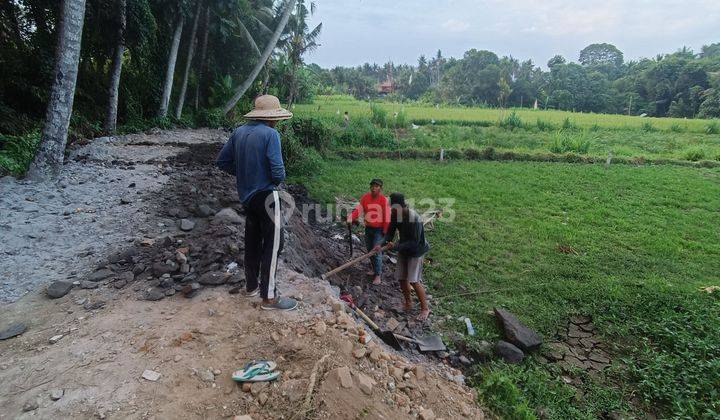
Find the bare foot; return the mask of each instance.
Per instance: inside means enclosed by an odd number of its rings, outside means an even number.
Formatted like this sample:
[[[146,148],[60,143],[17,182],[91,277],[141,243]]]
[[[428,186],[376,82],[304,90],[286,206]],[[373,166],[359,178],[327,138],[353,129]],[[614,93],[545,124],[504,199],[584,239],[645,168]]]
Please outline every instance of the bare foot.
[[[416,320],[421,322],[427,320],[431,311],[428,309],[423,309],[425,310],[421,310],[419,314],[416,318]]]
[[[373,277],[373,285],[380,285],[381,283],[381,276],[377,275]]]
[[[413,308],[412,302],[410,301],[405,301],[403,306],[402,309],[404,312],[408,312],[412,310]]]
[[[372,276],[374,275],[374,271],[370,270],[366,272],[367,277],[368,276]]]

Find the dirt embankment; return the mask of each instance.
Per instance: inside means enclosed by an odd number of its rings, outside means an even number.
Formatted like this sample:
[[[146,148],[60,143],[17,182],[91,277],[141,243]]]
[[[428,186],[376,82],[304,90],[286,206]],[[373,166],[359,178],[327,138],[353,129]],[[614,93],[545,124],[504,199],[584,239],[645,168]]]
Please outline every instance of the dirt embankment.
[[[300,310],[289,313],[261,312],[254,301],[227,292],[243,284],[242,263],[243,216],[230,178],[209,166],[226,134],[205,130],[168,132],[96,142],[75,151],[58,184],[38,185],[3,179],[0,224],[3,233],[2,298],[9,302],[0,307],[0,330],[14,323],[25,323],[26,333],[0,342],[0,418],[228,418],[246,414],[255,419],[286,418],[481,418],[484,412],[476,406],[474,392],[457,382],[459,371],[411,351],[399,353],[385,347],[377,338],[364,345],[358,341],[358,324],[337,299],[338,287],[351,291],[367,311],[383,323],[395,317],[409,334],[428,327],[409,322],[393,311],[400,302],[392,282],[377,288],[370,287],[361,267],[334,278],[331,285],[316,276],[349,257],[332,224],[306,224],[296,216],[292,219],[280,269],[281,293],[301,299]],[[231,373],[250,359],[274,359],[282,373],[278,381],[244,388],[231,380]],[[50,300],[44,286],[60,280],[73,286],[69,294]],[[145,370],[161,374],[155,381],[142,378]],[[293,190],[298,201],[307,200],[300,190]]]

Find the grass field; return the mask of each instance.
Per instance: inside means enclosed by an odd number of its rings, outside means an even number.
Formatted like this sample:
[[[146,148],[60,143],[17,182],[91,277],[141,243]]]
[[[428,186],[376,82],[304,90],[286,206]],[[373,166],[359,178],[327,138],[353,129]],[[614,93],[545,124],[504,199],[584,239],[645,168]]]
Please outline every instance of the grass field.
[[[580,128],[591,128],[595,126],[605,129],[654,129],[666,131],[677,131],[697,133],[706,133],[711,126],[715,134],[720,134],[720,120],[685,119],[677,118],[654,118],[618,115],[584,113],[550,110],[535,110],[527,108],[519,108],[506,110],[487,108],[473,108],[425,105],[412,103],[407,104],[378,102],[379,105],[387,109],[391,113],[404,111],[411,120],[460,121],[483,121],[494,123],[507,117],[511,112],[515,112],[525,123],[536,124],[537,120],[562,127],[566,120]],[[370,116],[370,103],[356,100],[350,96],[339,96],[320,96],[311,104],[297,104],[294,109],[298,115],[321,115],[330,117],[348,112],[350,117]]]
[[[314,197],[329,202],[337,194],[362,194],[370,177],[384,177],[386,192],[401,191],[413,199],[454,197],[455,222],[441,222],[430,235],[432,264],[426,267],[426,279],[433,296],[445,296],[435,315],[469,316],[477,327],[479,339],[497,339],[499,331],[487,311],[495,306],[504,305],[549,339],[572,314],[590,315],[606,343],[613,350],[614,366],[598,377],[577,373],[582,382],[579,391],[565,384],[557,367],[530,360],[517,367],[495,362],[478,368],[473,379],[484,403],[506,418],[531,418],[542,414],[554,418],[598,418],[616,411],[641,417],[650,412],[665,417],[716,418],[720,416],[720,298],[699,290],[700,286],[720,285],[720,170],[662,166],[650,167],[583,165],[522,162],[457,162],[445,164],[427,161],[329,161],[315,177],[303,180]],[[573,247],[578,255],[558,252],[559,245]],[[474,296],[452,296],[474,290],[490,291]],[[462,332],[460,323],[446,327]]]
[[[298,105],[297,115],[318,117],[333,130],[336,150],[356,152],[366,149],[392,151],[438,151],[443,149],[460,153],[479,151],[491,148],[500,153],[524,154],[527,158],[515,158],[519,160],[561,161],[566,154],[591,158],[596,161],[605,160],[611,155],[619,160],[637,162],[696,163],[702,166],[718,166],[720,162],[720,122],[705,120],[683,120],[635,118],[626,116],[575,114],[566,112],[521,110],[505,111],[504,119],[497,120],[503,111],[492,109],[470,108],[438,108],[380,102],[373,105],[346,97],[320,97],[315,105]],[[414,113],[419,110],[435,113],[435,125],[425,121],[420,125],[409,125]],[[457,119],[460,112],[464,118],[484,118],[491,114],[496,121],[478,121],[471,123]],[[342,109],[352,109],[349,128],[344,126]],[[405,109],[397,118],[386,109]],[[532,115],[533,119],[524,120],[518,115]],[[334,109],[341,110],[340,114],[330,111]],[[549,154],[556,159],[545,159]],[[408,122],[399,124],[399,118]]]

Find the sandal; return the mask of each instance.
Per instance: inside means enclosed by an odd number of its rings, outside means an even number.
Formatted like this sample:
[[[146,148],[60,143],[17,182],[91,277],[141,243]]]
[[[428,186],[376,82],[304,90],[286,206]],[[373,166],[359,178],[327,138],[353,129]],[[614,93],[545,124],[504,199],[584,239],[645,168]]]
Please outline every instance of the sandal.
[[[232,375],[232,379],[238,382],[258,382],[271,381],[277,378],[281,374],[278,372],[274,372],[277,366],[275,362],[263,360],[259,361],[252,361],[245,365],[243,369],[237,371]]]

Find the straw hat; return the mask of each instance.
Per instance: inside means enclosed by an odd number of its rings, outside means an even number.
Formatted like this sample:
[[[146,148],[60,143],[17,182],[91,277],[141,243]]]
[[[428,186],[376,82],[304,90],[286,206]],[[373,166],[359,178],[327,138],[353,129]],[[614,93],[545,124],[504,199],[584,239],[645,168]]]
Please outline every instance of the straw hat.
[[[292,118],[293,114],[289,111],[281,107],[279,99],[272,95],[263,95],[256,98],[254,104],[254,109],[250,112],[244,115],[245,118],[255,120],[264,120],[277,121]]]

